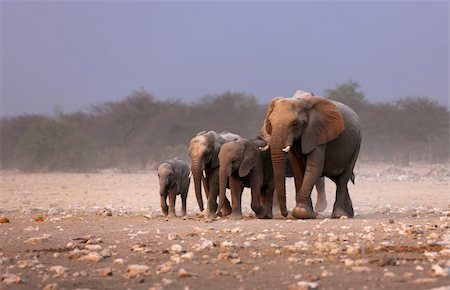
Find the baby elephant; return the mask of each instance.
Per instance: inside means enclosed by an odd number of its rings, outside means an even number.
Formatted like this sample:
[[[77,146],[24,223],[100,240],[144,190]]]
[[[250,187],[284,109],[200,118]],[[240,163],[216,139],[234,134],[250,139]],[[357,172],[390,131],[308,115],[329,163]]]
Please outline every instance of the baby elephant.
[[[217,211],[219,212],[225,199],[225,191],[228,180],[231,192],[232,206],[232,213],[231,218],[242,218],[241,201],[241,197],[244,187],[249,187],[251,190],[251,208],[256,214],[258,218],[272,218],[272,206],[274,185],[272,166],[269,152],[261,152],[258,148],[264,140],[248,140],[243,138],[238,140],[229,142],[222,145],[218,156],[220,165],[219,174],[219,205]]]
[[[270,151],[260,151],[259,148],[265,146],[266,142],[260,139],[248,140],[243,138],[238,140],[225,143],[221,148],[218,156],[220,165],[219,174],[219,204],[217,212],[219,212],[224,202],[226,185],[228,180],[231,193],[232,205],[232,211],[231,218],[242,218],[241,201],[241,197],[244,187],[251,188],[251,207],[258,218],[272,218],[273,198],[273,194],[275,187]],[[318,195],[316,209],[319,212],[325,210],[327,204],[325,192],[324,178],[322,177],[315,183]],[[289,165],[287,171],[287,175],[291,177],[290,170]]]
[[[184,161],[177,158],[173,158],[165,161],[160,164],[157,171],[158,173],[160,188],[161,207],[164,215],[168,215],[169,217],[176,216],[175,211],[175,202],[177,194],[181,195],[182,203],[182,215],[186,216],[186,203],[190,182],[190,166]],[[169,197],[169,207],[166,202],[167,197]]]

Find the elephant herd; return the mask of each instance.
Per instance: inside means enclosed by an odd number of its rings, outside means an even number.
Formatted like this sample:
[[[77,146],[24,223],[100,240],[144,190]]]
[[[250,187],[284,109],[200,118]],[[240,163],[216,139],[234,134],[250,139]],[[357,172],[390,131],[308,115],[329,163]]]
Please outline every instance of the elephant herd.
[[[308,92],[297,91],[291,98],[274,97],[268,107],[261,130],[257,138],[250,140],[229,132],[217,133],[213,131],[204,131],[199,133],[190,140],[189,153],[191,160],[191,167],[185,162],[176,158],[164,161],[158,166],[158,175],[160,183],[161,209],[165,215],[175,216],[175,203],[176,195],[180,194],[182,201],[182,214],[186,216],[186,202],[191,176],[193,177],[195,192],[200,211],[204,210],[202,191],[202,184],[205,191],[207,201],[206,216],[210,218],[229,215],[233,218],[242,218],[241,198],[244,187],[251,188],[251,207],[258,218],[272,218],[273,196],[275,192],[282,216],[287,217],[285,177],[294,177],[296,205],[290,214],[295,218],[302,219],[316,218],[317,213],[326,209],[326,199],[324,189],[324,177],[330,178],[336,185],[336,197],[332,214],[332,218],[349,217],[355,216],[347,185],[349,180],[354,181],[354,167],[358,156],[361,143],[361,125],[357,114],[346,105],[320,97]],[[312,204],[311,193],[315,184],[319,195],[314,209]],[[225,194],[227,187],[231,190],[231,205]],[[169,197],[169,206],[166,202]]]

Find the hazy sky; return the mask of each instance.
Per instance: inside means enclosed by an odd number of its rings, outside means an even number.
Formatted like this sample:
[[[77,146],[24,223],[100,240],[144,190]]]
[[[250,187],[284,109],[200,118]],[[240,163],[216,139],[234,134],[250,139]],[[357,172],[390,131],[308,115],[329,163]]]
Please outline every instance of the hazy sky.
[[[370,101],[389,101],[405,96],[426,96],[448,106],[449,97],[449,1],[291,1],[287,2],[269,1],[236,1],[232,2],[190,1],[168,2],[164,1],[76,1],[70,2],[42,1],[1,1],[1,116],[25,113],[53,113],[56,105],[66,112],[81,110],[105,101],[122,99],[133,91],[142,88],[161,98],[181,98],[188,102],[207,94],[218,94],[227,91],[252,93],[265,102],[275,96],[291,96],[296,89],[312,91],[320,95],[325,90],[349,80],[357,81]]]

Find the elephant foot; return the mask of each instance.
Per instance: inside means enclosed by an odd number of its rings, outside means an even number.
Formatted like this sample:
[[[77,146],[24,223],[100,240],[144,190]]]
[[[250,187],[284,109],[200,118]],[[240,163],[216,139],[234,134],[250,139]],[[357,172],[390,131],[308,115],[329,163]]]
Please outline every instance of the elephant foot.
[[[281,213],[281,214],[283,217],[287,217],[288,216],[288,212],[286,208],[282,208],[284,209],[280,209]]]
[[[232,210],[231,207],[225,206],[224,206],[221,211],[221,216],[227,216],[231,214],[232,214]]]
[[[292,213],[291,213],[294,218],[299,219],[312,219],[316,218],[317,214],[313,211],[313,209],[305,204],[297,204],[297,206],[293,209]]]
[[[231,213],[230,218],[230,219],[235,220],[243,219],[242,213]]]
[[[346,210],[342,208],[336,207],[333,209],[332,216],[330,217],[335,218],[340,218],[345,216],[345,217],[349,218],[353,218],[354,216],[353,208]]]
[[[327,207],[327,201],[322,199],[320,199],[318,198],[316,202],[315,209],[316,212],[321,212],[325,211],[325,210]]]
[[[167,216],[170,218],[172,218],[176,217],[176,214],[171,212],[169,212]]]
[[[218,215],[214,212],[208,212],[206,216],[207,219],[211,219],[211,220],[215,219],[219,216],[221,215]]]

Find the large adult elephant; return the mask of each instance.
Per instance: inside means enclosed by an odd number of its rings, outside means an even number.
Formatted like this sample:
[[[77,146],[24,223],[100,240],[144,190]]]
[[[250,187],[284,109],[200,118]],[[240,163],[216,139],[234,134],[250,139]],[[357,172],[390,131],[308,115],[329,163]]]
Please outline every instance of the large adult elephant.
[[[354,175],[353,171],[359,152],[361,141],[361,128],[358,116],[352,109],[341,103],[315,96],[311,93],[297,91],[292,98],[273,98],[267,110],[263,128],[267,133],[266,139],[270,148],[274,173],[276,195],[279,201],[280,209],[283,216],[287,216],[285,187],[286,165],[286,156],[288,152],[295,179],[296,195],[296,206],[291,213],[294,218],[316,218],[311,201],[311,191],[315,182],[322,176],[328,176],[336,185],[336,198],[333,209],[332,218],[338,218],[342,216],[353,217],[354,213],[351,199],[348,192],[347,184],[350,179],[354,182]]]
[[[224,143],[242,138],[239,135],[227,132],[216,133],[215,131],[202,131],[191,139],[189,149],[189,153],[191,160],[191,169],[194,182],[196,196],[200,211],[204,211],[201,185],[202,180],[207,198],[207,217],[214,217],[217,206],[217,200],[219,188],[219,166],[218,155],[220,148]],[[231,213],[231,206],[228,200],[225,201],[225,206],[222,211],[223,216]],[[205,174],[203,177],[203,171]]]

